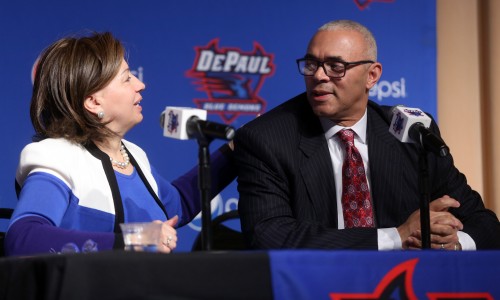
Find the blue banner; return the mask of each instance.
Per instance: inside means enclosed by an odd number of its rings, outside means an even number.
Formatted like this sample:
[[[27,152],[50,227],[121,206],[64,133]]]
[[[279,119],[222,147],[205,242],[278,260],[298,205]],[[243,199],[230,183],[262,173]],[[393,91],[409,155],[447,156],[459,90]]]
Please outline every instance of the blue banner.
[[[500,291],[498,270],[500,266],[498,251],[464,252],[430,251],[389,251],[385,252],[371,251],[275,251],[270,253],[271,273],[274,299],[328,299],[335,300],[358,299],[427,299],[431,300],[460,299],[491,300],[500,297]]]
[[[226,123],[238,128],[250,120],[305,90],[303,79],[298,72],[295,59],[304,56],[309,40],[319,26],[333,19],[353,19],[367,26],[378,40],[379,60],[384,66],[381,81],[371,91],[370,98],[378,103],[390,105],[401,104],[418,108],[436,115],[436,0],[416,1],[382,0],[314,0],[310,1],[288,0],[272,1],[258,0],[246,1],[223,0],[211,1],[195,0],[173,1],[100,1],[94,0],[73,2],[55,0],[51,1],[9,1],[0,7],[0,25],[3,30],[0,51],[1,79],[5,108],[0,125],[1,135],[5,142],[1,153],[4,158],[0,172],[0,207],[15,207],[14,177],[21,149],[30,142],[33,131],[29,117],[33,67],[40,52],[52,42],[64,36],[92,31],[110,31],[122,41],[128,50],[129,65],[137,77],[146,84],[142,103],[144,120],[125,137],[138,144],[148,153],[151,163],[170,181],[197,164],[197,144],[193,141],[181,141],[164,138],[159,122],[160,115],[167,105],[206,108],[210,120]],[[237,207],[238,197],[235,181],[213,201],[213,217]],[[179,251],[188,251],[200,229],[199,218],[191,224],[179,230]],[[213,151],[221,142],[215,142],[210,146]],[[5,229],[5,220],[0,226]]]

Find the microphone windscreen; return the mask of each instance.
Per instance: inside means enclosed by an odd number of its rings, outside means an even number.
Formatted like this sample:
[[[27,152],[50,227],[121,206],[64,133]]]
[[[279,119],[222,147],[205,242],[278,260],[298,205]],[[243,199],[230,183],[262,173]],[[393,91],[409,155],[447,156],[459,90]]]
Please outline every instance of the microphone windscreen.
[[[201,109],[186,107],[177,107],[167,106],[161,117],[164,136],[176,139],[185,140],[189,139],[189,136],[187,132],[187,122],[191,117],[195,116],[201,120],[206,120],[207,116],[207,111]]]
[[[409,135],[409,131],[411,126],[417,123],[421,123],[424,127],[428,128],[431,124],[431,118],[418,108],[412,108],[399,105],[392,108],[392,120],[390,125],[389,130],[399,141],[406,143],[410,143],[414,142]]]

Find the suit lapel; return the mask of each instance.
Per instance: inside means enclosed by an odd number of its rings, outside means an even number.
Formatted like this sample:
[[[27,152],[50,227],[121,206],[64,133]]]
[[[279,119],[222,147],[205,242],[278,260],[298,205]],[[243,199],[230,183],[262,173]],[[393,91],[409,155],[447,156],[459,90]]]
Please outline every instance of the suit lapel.
[[[371,192],[372,199],[375,210],[376,222],[377,227],[390,227],[399,222],[398,218],[401,207],[402,194],[403,192],[404,165],[402,158],[403,151],[397,148],[402,147],[399,141],[388,132],[389,124],[384,111],[382,111],[378,105],[371,103],[368,107],[368,121],[367,128]],[[388,215],[393,216],[391,220]],[[388,214],[381,212],[390,212]]]
[[[301,121],[303,123],[299,146],[304,156],[304,159],[300,166],[300,172],[316,216],[318,220],[324,220],[325,225],[337,227],[337,214],[335,188],[335,184],[333,174],[333,169],[330,157],[328,146],[324,136],[324,132],[318,119],[310,109],[305,112]]]

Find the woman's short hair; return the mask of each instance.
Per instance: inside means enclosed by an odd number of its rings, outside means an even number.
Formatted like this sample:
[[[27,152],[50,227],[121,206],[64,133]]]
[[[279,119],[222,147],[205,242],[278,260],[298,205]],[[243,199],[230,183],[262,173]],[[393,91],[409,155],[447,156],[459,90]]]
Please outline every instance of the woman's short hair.
[[[125,55],[124,47],[110,32],[103,33],[93,33],[87,36],[71,37],[63,38],[53,43],[43,51],[37,62],[30,110],[30,115],[32,123],[37,135],[53,138],[65,138],[76,143],[85,144],[91,141],[102,141],[104,137],[114,135],[98,118],[84,107],[84,102],[86,98],[108,85],[118,72]]]

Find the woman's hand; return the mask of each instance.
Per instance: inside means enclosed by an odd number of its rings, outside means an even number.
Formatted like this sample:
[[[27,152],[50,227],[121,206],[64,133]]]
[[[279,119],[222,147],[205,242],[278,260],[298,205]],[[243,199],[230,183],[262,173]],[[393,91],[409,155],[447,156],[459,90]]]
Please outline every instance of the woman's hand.
[[[153,221],[158,223],[162,223],[159,242],[157,246],[158,252],[170,253],[176,248],[177,244],[177,232],[175,226],[179,220],[177,215],[172,218],[164,222],[158,221]]]

